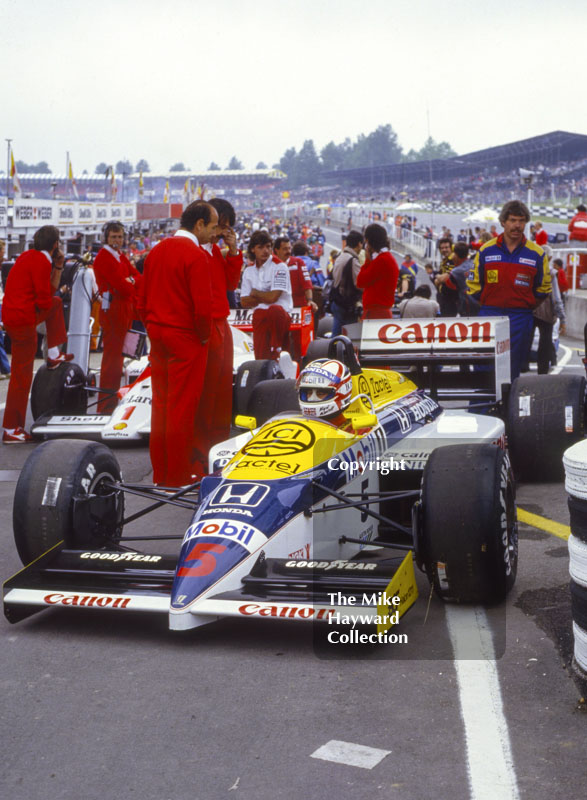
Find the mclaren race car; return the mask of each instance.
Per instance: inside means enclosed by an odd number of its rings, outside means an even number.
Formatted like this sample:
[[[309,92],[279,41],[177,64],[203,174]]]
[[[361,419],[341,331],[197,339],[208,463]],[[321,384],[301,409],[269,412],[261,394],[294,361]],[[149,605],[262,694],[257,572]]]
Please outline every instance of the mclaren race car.
[[[113,453],[104,444],[72,440],[46,441],[34,450],[21,472],[14,499],[14,531],[16,546],[25,568],[4,584],[4,612],[12,623],[51,606],[166,613],[172,630],[189,629],[226,617],[328,622],[352,605],[362,624],[377,626],[378,636],[396,623],[417,598],[414,563],[426,574],[437,595],[446,602],[491,604],[503,600],[515,582],[518,555],[515,486],[505,441],[506,425],[498,416],[473,414],[465,409],[444,409],[405,375],[387,369],[361,368],[350,340],[338,336],[329,343],[329,354],[348,369],[352,389],[342,425],[300,414],[295,381],[262,381],[253,389],[248,418],[237,418],[244,432],[210,451],[212,474],[193,486],[176,489],[125,483]],[[191,519],[185,531],[151,539],[181,538],[178,555],[136,550],[136,541],[150,538],[134,522],[166,502],[190,509]],[[583,432],[583,407],[565,411],[564,398],[552,393],[548,408],[557,408],[559,448],[561,452]],[[511,423],[525,436],[544,436],[544,416],[530,393],[512,388],[524,415],[511,414]],[[125,514],[125,495],[138,495],[152,501],[145,509]]]
[[[96,392],[96,378],[88,381],[79,366],[73,362],[65,363],[55,370],[49,370],[43,366],[37,371],[31,392],[31,410],[35,421],[30,428],[33,437],[40,440],[50,438],[71,437],[103,440],[110,443],[142,442],[150,436],[152,392],[149,356],[130,357],[125,366],[122,387],[117,393],[118,405],[111,415],[86,413],[98,400],[88,402],[88,396]],[[234,409],[244,411],[254,383],[274,377],[294,377],[297,367],[285,351],[278,363],[268,360],[255,361],[252,340],[249,334],[237,328],[233,328]]]

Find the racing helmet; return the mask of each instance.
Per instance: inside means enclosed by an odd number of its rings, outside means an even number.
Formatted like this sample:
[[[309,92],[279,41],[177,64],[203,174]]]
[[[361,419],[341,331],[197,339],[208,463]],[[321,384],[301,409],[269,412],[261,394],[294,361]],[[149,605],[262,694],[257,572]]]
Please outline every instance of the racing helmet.
[[[311,362],[301,371],[296,385],[301,412],[306,416],[314,418],[326,418],[338,415],[351,404],[352,380],[349,368],[339,360],[323,358]]]

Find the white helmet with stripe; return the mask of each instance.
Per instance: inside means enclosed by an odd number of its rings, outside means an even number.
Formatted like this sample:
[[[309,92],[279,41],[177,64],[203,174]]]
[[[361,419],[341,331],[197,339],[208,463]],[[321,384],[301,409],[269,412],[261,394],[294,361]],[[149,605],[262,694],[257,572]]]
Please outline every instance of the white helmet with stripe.
[[[303,369],[298,379],[297,384],[299,403],[302,414],[312,418],[326,418],[338,415],[351,404],[352,380],[349,368],[341,362],[334,359],[322,358],[312,362]]]

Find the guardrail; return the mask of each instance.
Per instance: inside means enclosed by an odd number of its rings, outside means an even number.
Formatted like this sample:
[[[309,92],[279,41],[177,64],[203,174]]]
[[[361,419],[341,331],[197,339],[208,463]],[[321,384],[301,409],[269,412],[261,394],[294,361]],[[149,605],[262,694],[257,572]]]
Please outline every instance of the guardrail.
[[[376,222],[386,229],[392,242],[403,246],[404,249],[420,259],[425,259],[435,264],[439,262],[440,258],[436,246],[436,239],[427,238],[411,229],[395,225],[394,221],[385,221],[378,219],[374,220],[367,211],[344,208],[332,208],[330,215],[331,222],[337,222],[347,226],[350,217],[352,221],[352,227],[359,230],[371,222]]]

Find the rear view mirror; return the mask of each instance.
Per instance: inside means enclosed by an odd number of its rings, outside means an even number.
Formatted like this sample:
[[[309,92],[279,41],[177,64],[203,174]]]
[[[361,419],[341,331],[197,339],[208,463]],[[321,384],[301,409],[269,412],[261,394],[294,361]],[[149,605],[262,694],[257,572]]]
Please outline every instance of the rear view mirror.
[[[235,425],[241,428],[245,428],[252,431],[257,427],[257,422],[255,417],[248,416],[242,415],[237,415],[235,418]]]

